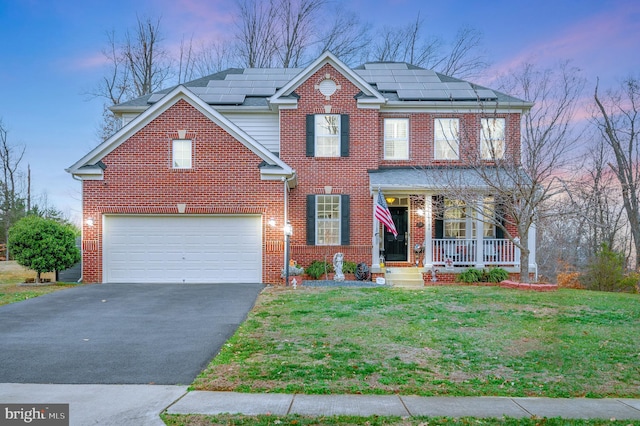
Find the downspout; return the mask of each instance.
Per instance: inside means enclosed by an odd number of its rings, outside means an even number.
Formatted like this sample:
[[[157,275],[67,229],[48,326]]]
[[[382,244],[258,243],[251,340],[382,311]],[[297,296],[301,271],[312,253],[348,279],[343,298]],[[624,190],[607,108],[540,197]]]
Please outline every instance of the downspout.
[[[289,272],[290,252],[291,226],[289,222],[288,215],[288,201],[289,181],[294,177],[288,178],[282,177],[281,179],[283,183],[284,197],[284,215],[283,213],[284,221],[283,229],[285,236],[285,247],[284,260],[285,282],[285,286],[289,286]]]
[[[80,225],[81,233],[81,242],[80,246],[81,258],[81,275],[77,283],[81,283],[83,280],[83,274],[84,264],[83,260],[84,254],[83,246],[84,236],[84,216],[83,193],[83,189],[82,187],[80,192],[81,196],[81,221]],[[77,181],[81,182],[81,186],[83,181],[84,180],[78,178],[72,174],[72,178]]]

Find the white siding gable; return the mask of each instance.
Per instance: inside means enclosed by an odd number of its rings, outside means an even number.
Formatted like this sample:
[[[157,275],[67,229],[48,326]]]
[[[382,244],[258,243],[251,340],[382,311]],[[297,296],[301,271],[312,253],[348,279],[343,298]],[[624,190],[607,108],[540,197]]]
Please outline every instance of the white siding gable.
[[[125,126],[139,115],[141,113],[125,113],[121,115],[122,120],[122,124],[123,128]]]
[[[279,136],[279,119],[278,114],[270,113],[255,113],[220,111],[225,117],[249,135],[256,141],[261,144],[271,152],[276,153],[280,153]]]

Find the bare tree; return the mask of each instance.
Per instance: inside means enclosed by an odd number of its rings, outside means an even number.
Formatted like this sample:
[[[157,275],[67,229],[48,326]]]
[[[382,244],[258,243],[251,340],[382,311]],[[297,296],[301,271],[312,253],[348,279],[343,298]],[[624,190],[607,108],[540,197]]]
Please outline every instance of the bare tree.
[[[610,154],[607,149],[606,143],[600,138],[587,155],[587,161],[582,165],[583,175],[571,187],[572,199],[578,201],[577,212],[584,216],[585,242],[589,255],[595,255],[604,242],[609,247],[621,252],[626,252],[625,257],[629,257],[627,237],[625,233],[625,223],[626,219],[623,204],[620,196],[619,183],[610,168]]]
[[[244,66],[253,68],[269,67],[274,65],[274,58],[278,49],[279,42],[277,30],[277,15],[275,5],[273,0],[266,2],[258,0],[240,0],[238,4],[239,12],[236,35],[237,43],[236,48],[238,55]]]
[[[402,27],[384,27],[379,33],[378,38],[374,40],[373,53],[372,59],[378,61],[390,61],[407,62],[414,65],[428,67],[433,64],[439,62],[438,55],[442,42],[439,38],[426,38],[422,33],[424,22],[418,13],[416,20]]]
[[[153,92],[161,88],[170,75],[170,63],[166,52],[161,47],[160,18],[153,20],[149,18],[142,20],[138,17],[136,30],[132,31],[127,31],[125,35],[125,41],[122,52],[126,66],[129,70],[132,85],[130,98],[142,96]]]
[[[529,282],[529,232],[536,222],[562,211],[553,204],[560,201],[557,196],[566,190],[565,181],[571,150],[575,148],[580,136],[573,131],[572,122],[575,114],[576,102],[584,86],[584,79],[579,71],[565,62],[554,69],[538,70],[533,64],[527,64],[502,79],[502,85],[507,93],[534,103],[534,107],[523,116],[521,150],[516,147],[490,143],[484,154],[473,143],[465,143],[466,147],[475,147],[460,155],[465,155],[479,184],[487,195],[493,197],[494,207],[490,208],[478,202],[479,193],[465,183],[449,178],[450,187],[446,190],[450,197],[461,199],[484,221],[502,230],[505,237],[514,243],[521,251],[520,274],[522,281]],[[485,105],[483,115],[490,120],[497,118],[497,110]],[[464,139],[473,140],[474,135],[460,135]],[[494,135],[486,134],[487,141],[494,141]],[[488,133],[492,131],[490,127],[482,130]]]
[[[196,58],[197,54],[194,49],[193,44],[193,40],[191,37],[187,43],[183,35],[180,45],[178,60],[177,71],[178,78],[177,79],[178,84],[189,81],[197,77],[196,64]]]
[[[97,130],[97,134],[100,141],[105,140],[118,130],[120,125],[110,112],[110,107],[160,89],[168,79],[171,74],[171,61],[166,52],[161,48],[160,25],[160,19],[154,20],[147,18],[143,20],[138,18],[136,28],[125,33],[123,40],[119,41],[114,31],[107,32],[107,45],[102,52],[107,60],[109,69],[105,75],[94,89],[88,93],[91,98],[99,97],[104,99],[103,112],[103,120]]]
[[[567,183],[567,191],[553,206],[560,210],[554,215],[548,215],[540,219],[538,247],[538,263],[543,274],[548,277],[554,277],[558,269],[563,270],[567,268],[577,271],[582,270],[601,248],[603,244],[624,255],[628,262],[631,254],[629,247],[630,237],[617,179],[609,167],[610,154],[604,141],[599,137],[590,147],[586,155],[576,158],[573,167],[577,169],[574,174],[575,178]]]
[[[310,46],[317,41],[318,37],[314,24],[327,0],[278,0],[277,5],[277,14],[279,17],[280,44],[278,49],[279,63],[285,68],[301,66],[304,56]]]
[[[200,47],[194,54],[194,62],[193,60],[194,72],[193,77],[198,78],[222,71],[229,68],[233,65],[234,53],[230,43],[218,40],[213,41]]]
[[[457,32],[448,52],[438,63],[433,65],[434,69],[443,74],[463,79],[469,79],[477,76],[488,67],[488,63],[486,59],[482,48],[483,36],[482,32],[476,29],[469,27],[463,27]]]
[[[403,27],[385,27],[374,42],[373,53],[373,59],[379,61],[396,61],[407,62],[414,65],[431,69],[449,76],[463,79],[477,76],[489,66],[482,48],[483,34],[479,30],[469,27],[463,27],[456,33],[456,37],[448,48],[441,38],[433,36],[427,38],[423,33],[424,22],[418,13],[416,20]]]
[[[4,241],[8,243],[8,236],[10,227],[25,214],[25,201],[23,191],[23,177],[21,173],[20,167],[26,148],[25,146],[13,144],[9,141],[8,134],[9,132],[0,118],[0,168],[2,175],[2,179],[0,182],[0,211],[2,222]],[[5,259],[9,260],[9,248],[7,243],[6,248]]]
[[[634,77],[629,77],[623,81],[619,89],[608,91],[605,98],[600,97],[598,83],[593,94],[597,110],[593,120],[607,144],[613,152],[615,163],[609,163],[621,186],[623,204],[626,212],[635,252],[635,269],[640,268],[640,213],[639,191],[640,187],[640,149],[638,137],[638,130],[640,126],[639,108],[640,104],[640,81]]]
[[[103,55],[108,62],[110,68],[108,72],[99,83],[97,87],[91,94],[95,97],[100,97],[105,98],[107,103],[111,105],[119,104],[130,92],[130,76],[129,69],[126,65],[124,56],[121,53],[116,40],[115,32],[111,31],[106,34],[109,45],[102,50]]]
[[[327,29],[321,36],[318,46],[318,54],[326,51],[330,51],[344,62],[353,65],[358,65],[367,59],[371,38],[368,26],[361,23],[358,17],[355,13],[349,11],[339,10],[329,21],[325,26]]]

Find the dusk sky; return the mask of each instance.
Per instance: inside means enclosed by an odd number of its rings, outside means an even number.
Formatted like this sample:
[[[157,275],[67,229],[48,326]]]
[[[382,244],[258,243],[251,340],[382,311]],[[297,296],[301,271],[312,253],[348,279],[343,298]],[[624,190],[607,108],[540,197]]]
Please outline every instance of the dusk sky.
[[[0,0],[0,118],[9,132],[9,142],[27,146],[23,166],[30,164],[32,172],[32,195],[46,193],[50,203],[78,222],[81,214],[80,185],[65,170],[98,144],[96,129],[101,120],[102,99],[90,99],[86,93],[94,88],[106,71],[102,50],[107,44],[106,32],[112,30],[121,35],[136,23],[137,16],[160,17],[165,46],[174,49],[184,36],[198,42],[225,36],[232,27],[234,0],[112,0],[108,1],[36,0]],[[475,82],[490,85],[490,77],[507,70],[526,60],[548,66],[562,60],[570,60],[583,71],[587,81],[585,102],[591,100],[597,77],[602,88],[614,87],[622,78],[632,75],[640,76],[640,0],[538,0],[534,1],[504,0],[491,1],[425,0],[346,0],[336,1],[332,7],[352,10],[373,26],[402,26],[415,19],[418,13],[423,17],[427,34],[450,40],[462,26],[468,25],[481,31],[484,36],[483,46],[492,65],[486,78]]]

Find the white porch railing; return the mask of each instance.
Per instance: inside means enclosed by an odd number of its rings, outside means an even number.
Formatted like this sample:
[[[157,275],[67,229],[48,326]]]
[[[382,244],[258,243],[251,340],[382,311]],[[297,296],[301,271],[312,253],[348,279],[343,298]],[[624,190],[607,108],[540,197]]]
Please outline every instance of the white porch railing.
[[[520,264],[520,250],[510,240],[504,239],[483,239],[481,246],[478,251],[477,245],[479,240],[473,239],[434,239],[432,242],[432,262],[434,265],[457,266],[495,265],[508,266],[516,266]]]

